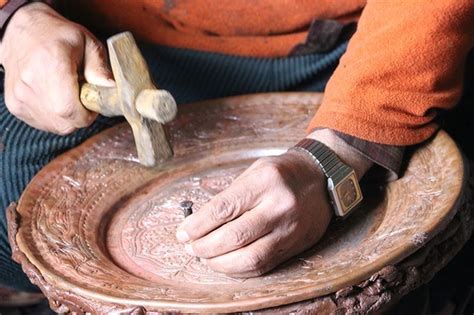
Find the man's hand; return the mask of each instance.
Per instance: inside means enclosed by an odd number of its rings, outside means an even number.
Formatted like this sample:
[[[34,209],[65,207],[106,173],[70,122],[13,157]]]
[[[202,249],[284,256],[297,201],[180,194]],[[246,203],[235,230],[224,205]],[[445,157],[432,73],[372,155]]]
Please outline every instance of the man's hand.
[[[106,53],[102,44],[88,31],[83,27],[65,19],[47,5],[40,3],[33,3],[20,8],[12,17],[6,29],[0,48],[0,63],[5,67],[5,101],[10,112],[33,127],[60,134],[67,134],[78,128],[89,126],[97,115],[83,108],[79,99],[79,77],[84,77],[89,83],[106,86],[115,86],[108,66]]]
[[[261,275],[293,256],[314,245],[324,234],[332,216],[333,210],[329,203],[326,185],[327,179],[314,161],[303,153],[291,151],[279,156],[259,159],[234,181],[229,188],[217,195],[197,212],[188,217],[178,229],[177,237],[180,242],[188,242],[185,247],[189,254],[200,257],[211,269],[236,277],[249,277]],[[319,130],[309,136],[323,142],[334,150],[347,163],[353,166],[360,178],[371,165],[370,161],[352,149],[328,130]]]

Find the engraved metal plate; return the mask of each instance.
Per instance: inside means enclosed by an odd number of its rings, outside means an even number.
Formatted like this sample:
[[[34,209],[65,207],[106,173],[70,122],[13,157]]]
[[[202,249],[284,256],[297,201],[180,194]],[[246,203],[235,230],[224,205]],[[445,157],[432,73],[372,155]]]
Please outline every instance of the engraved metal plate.
[[[332,225],[324,238],[318,245],[262,277],[247,279],[235,279],[214,272],[185,253],[182,245],[175,240],[175,229],[184,217],[179,205],[185,199],[192,200],[197,210],[214,195],[225,188],[253,161],[259,157],[281,153],[305,136],[305,128],[321,99],[321,94],[289,93],[237,97],[183,106],[170,128],[175,157],[156,168],[148,169],[138,165],[132,135],[126,124],[119,125],[96,136],[50,163],[30,183],[18,204],[19,223],[15,241],[15,252],[25,256],[22,262],[30,277],[40,284],[54,305],[76,310],[108,312],[130,311],[225,312],[253,310],[296,302],[327,294],[362,281],[389,264],[395,264],[415,251],[444,227],[452,216],[462,187],[463,167],[461,156],[452,140],[443,131],[415,153],[403,178],[389,185],[386,191],[369,192],[361,209],[345,220]]]

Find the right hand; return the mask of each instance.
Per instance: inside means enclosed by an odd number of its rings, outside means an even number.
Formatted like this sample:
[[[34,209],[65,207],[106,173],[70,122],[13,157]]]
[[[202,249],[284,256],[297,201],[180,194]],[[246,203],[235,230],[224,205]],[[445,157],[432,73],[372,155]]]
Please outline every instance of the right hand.
[[[104,46],[87,29],[64,18],[50,7],[42,3],[33,3],[20,8],[12,17],[5,31],[0,48],[0,62],[5,68],[5,103],[11,113],[28,124],[39,129],[63,135],[70,133],[79,128],[88,126],[93,122],[97,114],[89,111],[82,106],[79,97],[79,77],[84,77],[86,81],[93,84],[111,87],[115,85],[107,60],[107,56]]]

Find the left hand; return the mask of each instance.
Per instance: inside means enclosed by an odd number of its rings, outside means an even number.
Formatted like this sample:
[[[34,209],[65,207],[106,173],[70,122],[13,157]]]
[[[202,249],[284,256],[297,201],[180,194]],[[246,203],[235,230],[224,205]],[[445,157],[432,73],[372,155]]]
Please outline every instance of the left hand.
[[[300,152],[291,151],[278,156],[261,158],[254,163],[225,190],[217,195],[197,212],[189,216],[178,229],[177,237],[180,242],[188,242],[185,246],[187,253],[197,256],[213,270],[235,277],[253,277],[263,274],[295,255],[314,245],[323,235],[331,219],[333,212],[328,199],[325,176],[312,159]]]

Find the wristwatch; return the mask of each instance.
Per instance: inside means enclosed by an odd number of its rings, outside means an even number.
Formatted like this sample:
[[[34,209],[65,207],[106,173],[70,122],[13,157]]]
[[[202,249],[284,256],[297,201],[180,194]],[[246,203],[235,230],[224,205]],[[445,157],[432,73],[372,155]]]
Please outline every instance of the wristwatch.
[[[298,143],[293,147],[289,149],[299,151],[304,153],[311,157],[321,169],[327,178],[327,187],[331,202],[337,216],[341,217],[345,217],[360,204],[363,198],[359,184],[354,169],[341,161],[334,151],[322,143],[313,139],[305,138]]]

